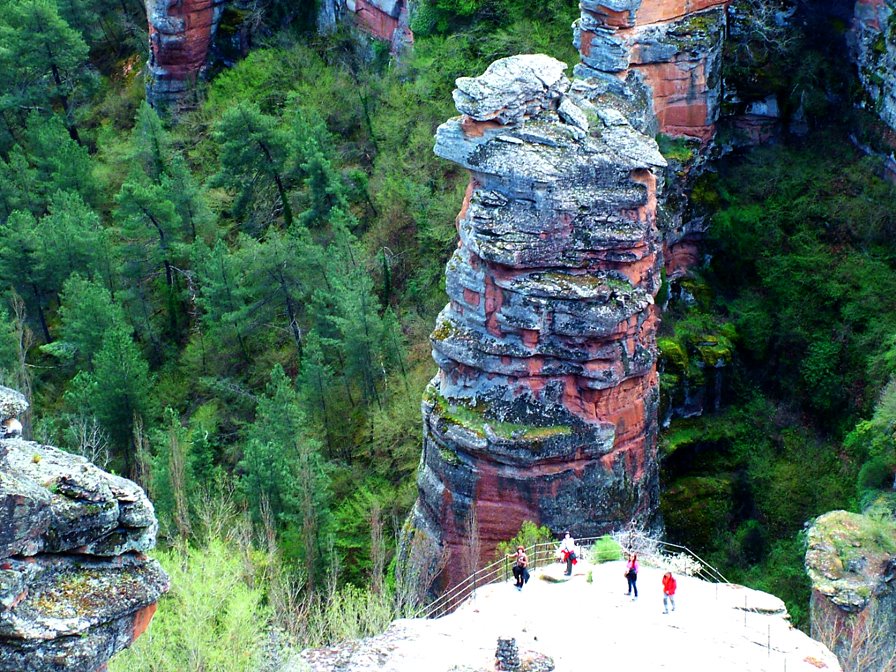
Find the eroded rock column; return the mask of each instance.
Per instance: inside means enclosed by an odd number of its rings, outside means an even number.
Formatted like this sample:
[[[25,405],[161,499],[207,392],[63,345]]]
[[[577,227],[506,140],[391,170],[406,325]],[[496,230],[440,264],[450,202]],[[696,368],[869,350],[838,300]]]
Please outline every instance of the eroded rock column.
[[[168,579],[158,563],[143,554],[154,545],[157,525],[152,506],[141,489],[131,481],[104,472],[81,457],[22,439],[15,418],[27,408],[26,399],[16,392],[0,386],[0,414],[6,438],[0,439],[0,672],[90,672],[103,669],[110,658],[144,632],[154,613],[158,599],[168,588]]]
[[[565,65],[545,55],[511,57],[494,62],[480,78],[459,78],[454,96],[460,116],[438,127],[435,153],[469,170],[472,177],[457,222],[460,243],[445,271],[449,300],[430,338],[439,372],[427,388],[423,404],[424,451],[413,523],[451,552],[448,582],[460,578],[459,559],[470,550],[468,522],[471,509],[478,519],[483,561],[492,558],[496,544],[515,535],[524,519],[581,536],[602,533],[636,516],[651,525],[658,506],[656,447],[657,390],[654,298],[660,283],[660,246],[655,217],[659,173],[665,164],[653,140],[636,131],[616,108],[595,104],[596,88],[582,81],[573,85],[564,75]]]

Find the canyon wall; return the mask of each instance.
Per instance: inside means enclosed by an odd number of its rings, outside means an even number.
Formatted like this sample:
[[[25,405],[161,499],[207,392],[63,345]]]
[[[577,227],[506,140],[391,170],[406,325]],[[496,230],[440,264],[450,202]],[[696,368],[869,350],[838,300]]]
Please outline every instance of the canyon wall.
[[[158,563],[143,554],[154,545],[157,525],[152,506],[141,489],[132,482],[104,472],[81,457],[22,439],[16,417],[28,409],[24,396],[0,386],[0,415],[6,438],[0,439],[0,652],[0,672],[92,672],[105,669],[106,663],[116,652],[130,645],[147,627],[155,611],[157,600],[168,588],[168,579]]]
[[[409,9],[407,0],[322,0],[318,12],[318,30],[322,33],[332,32],[341,23],[349,20],[354,26],[378,39],[390,42],[395,53],[414,41],[409,25]]]
[[[655,337],[658,315],[653,301],[660,284],[661,243],[656,224],[656,206],[665,162],[653,140],[636,130],[609,100],[625,105],[599,81],[566,79],[563,64],[544,55],[501,58],[477,78],[459,78],[454,96],[460,115],[439,127],[434,152],[470,171],[471,180],[457,222],[460,244],[445,269],[449,303],[440,315],[430,341],[440,371],[426,390],[423,404],[424,448],[412,524],[452,553],[448,581],[460,579],[458,561],[470,549],[469,516],[475,510],[483,560],[492,557],[497,543],[513,536],[525,519],[579,536],[603,533],[637,517],[649,526],[657,525],[658,484],[655,458],[658,402]]]

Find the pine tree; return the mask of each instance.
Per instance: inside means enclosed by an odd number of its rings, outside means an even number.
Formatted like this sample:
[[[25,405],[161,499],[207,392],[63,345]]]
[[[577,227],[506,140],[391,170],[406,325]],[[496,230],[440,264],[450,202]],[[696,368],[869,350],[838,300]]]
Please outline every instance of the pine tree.
[[[127,329],[121,326],[114,326],[104,333],[102,344],[93,361],[93,372],[81,372],[70,382],[66,397],[68,403],[79,411],[88,411],[95,415],[110,438],[115,457],[120,460],[125,474],[130,478],[137,478],[137,447],[134,429],[148,418],[150,407],[150,386],[151,380],[148,364]]]
[[[330,494],[329,481],[318,443],[310,436],[297,392],[278,364],[272,371],[266,394],[259,399],[255,421],[251,426],[240,467],[243,473],[241,484],[255,516],[260,519],[263,506],[267,505],[282,529],[288,529],[301,539],[301,553],[311,585],[322,570],[320,562],[329,528]]]
[[[61,17],[54,0],[5,0],[0,6],[0,43],[4,46],[0,53],[0,111],[39,108],[52,108],[55,103],[64,113],[65,124],[72,139],[81,143],[74,119],[74,109],[71,98],[74,89],[85,72],[88,48],[81,35]]]
[[[124,312],[120,306],[113,301],[109,292],[105,287],[78,274],[73,274],[65,283],[60,299],[61,339],[55,345],[57,349],[72,359],[81,367],[92,370],[94,359],[102,347],[106,333],[115,330],[125,330],[127,325]]]
[[[287,138],[283,131],[277,127],[276,119],[261,112],[256,104],[242,102],[224,112],[216,128],[214,137],[220,149],[220,169],[214,180],[215,184],[232,189],[238,193],[234,208],[234,215],[239,218],[261,206],[265,188],[275,188],[285,228],[289,228],[293,220],[284,167],[287,150]],[[264,228],[271,219],[262,215],[259,228]]]

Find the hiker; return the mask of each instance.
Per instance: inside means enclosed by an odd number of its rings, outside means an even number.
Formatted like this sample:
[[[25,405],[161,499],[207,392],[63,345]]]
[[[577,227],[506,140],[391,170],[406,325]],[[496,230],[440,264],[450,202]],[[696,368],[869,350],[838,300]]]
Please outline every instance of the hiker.
[[[566,532],[565,537],[562,542],[560,548],[561,557],[566,563],[566,570],[564,574],[566,576],[571,576],[572,571],[572,567],[577,561],[576,547],[574,538],[570,534],[569,532]]]
[[[528,582],[530,576],[527,568],[528,564],[528,559],[523,546],[519,545],[515,554],[506,554],[510,557],[515,557],[516,560],[512,570],[517,590],[521,590],[524,584]]]
[[[629,556],[629,559],[626,566],[625,576],[628,582],[628,591],[625,596],[628,596],[633,594],[632,601],[636,600],[638,596],[637,585],[636,585],[638,569],[637,553],[632,552]]]
[[[672,611],[675,611],[675,602],[674,597],[677,586],[677,582],[669,571],[663,575],[662,581],[663,589],[663,596],[664,614],[668,614],[668,603],[671,603],[671,607]]]

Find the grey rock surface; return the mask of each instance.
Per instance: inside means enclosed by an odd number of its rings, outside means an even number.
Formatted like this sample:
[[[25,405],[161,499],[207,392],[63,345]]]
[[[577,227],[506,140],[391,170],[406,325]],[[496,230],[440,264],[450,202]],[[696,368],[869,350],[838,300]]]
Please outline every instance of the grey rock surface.
[[[168,579],[158,563],[143,554],[154,546],[158,526],[152,505],[141,488],[132,482],[99,469],[84,458],[44,445],[16,438],[0,440],[0,672],[92,672],[102,669],[114,653],[130,644],[147,627],[159,598],[168,588]],[[27,406],[19,394],[0,389],[0,405],[7,413],[20,412]]]
[[[0,422],[13,418],[15,418],[23,413],[28,409],[29,405],[24,395],[15,390],[6,387],[0,386]]]
[[[468,77],[458,77],[453,95],[458,111],[478,121],[495,120],[503,124],[519,121],[526,116],[531,116],[550,106],[569,86],[569,80],[564,75],[567,65],[549,56],[539,54],[508,57],[493,62],[481,76],[472,78]]]

